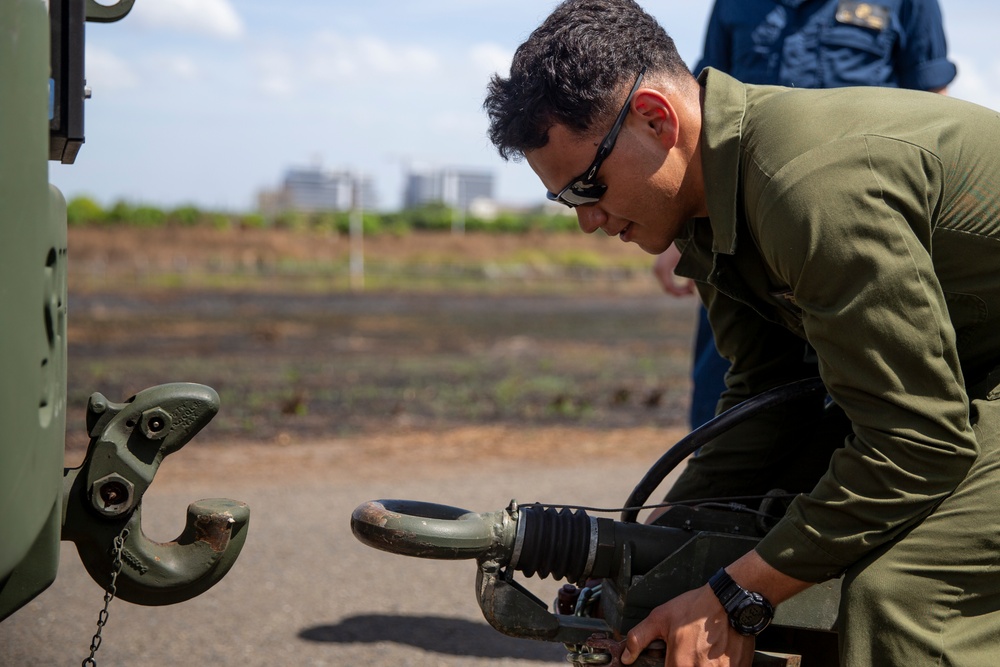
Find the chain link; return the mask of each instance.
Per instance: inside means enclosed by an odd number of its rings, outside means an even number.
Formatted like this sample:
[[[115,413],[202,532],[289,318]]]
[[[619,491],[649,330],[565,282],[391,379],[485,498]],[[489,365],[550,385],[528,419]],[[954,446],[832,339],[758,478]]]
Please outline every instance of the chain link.
[[[582,667],[589,665],[610,665],[613,661],[613,657],[609,652],[593,649],[584,645],[579,645],[567,644],[566,646],[569,652],[565,660],[575,666]]]
[[[104,596],[104,608],[100,611],[97,623],[98,628],[92,640],[90,647],[90,654],[82,663],[82,667],[96,667],[97,663],[94,657],[101,645],[102,639],[102,631],[108,620],[108,608],[116,593],[116,580],[122,568],[123,562],[122,557],[125,541],[130,531],[124,527],[120,534],[114,538],[112,552],[113,560],[110,581]]]
[[[568,651],[566,661],[577,667],[583,667],[589,665],[607,665],[613,663],[613,656],[606,651],[590,647],[583,644],[573,644],[569,643],[565,645]],[[580,617],[592,617],[594,608],[599,604],[602,588],[602,583],[589,587],[585,587],[579,590],[574,610],[574,615]]]

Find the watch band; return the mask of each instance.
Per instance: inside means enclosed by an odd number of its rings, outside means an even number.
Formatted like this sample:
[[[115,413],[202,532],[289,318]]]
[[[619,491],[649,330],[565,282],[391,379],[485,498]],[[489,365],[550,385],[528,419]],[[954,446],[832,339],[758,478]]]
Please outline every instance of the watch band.
[[[731,604],[739,593],[747,591],[737,584],[728,574],[724,568],[720,568],[709,580],[709,585],[727,612],[731,612]]]
[[[709,585],[719,600],[727,614],[731,626],[739,633],[748,636],[757,635],[768,626],[774,614],[774,608],[767,599],[759,593],[748,591],[733,580],[724,569],[720,568],[709,580]]]

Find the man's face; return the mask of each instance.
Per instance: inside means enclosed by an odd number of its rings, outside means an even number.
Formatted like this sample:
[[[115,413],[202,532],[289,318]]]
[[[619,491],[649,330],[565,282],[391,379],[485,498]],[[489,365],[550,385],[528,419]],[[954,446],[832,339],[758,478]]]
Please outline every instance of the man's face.
[[[650,254],[660,254],[670,245],[685,221],[691,217],[678,204],[681,178],[676,166],[668,157],[668,151],[658,144],[651,132],[643,132],[640,118],[630,114],[614,148],[601,167],[596,179],[608,188],[597,203],[575,207],[581,229],[588,234],[600,229],[610,236],[617,235],[623,242],[633,242]],[[525,159],[548,190],[558,193],[593,161],[599,140],[584,140],[561,125],[556,125],[549,129],[549,141],[544,147],[526,152]],[[635,132],[631,129],[637,122],[641,132]]]

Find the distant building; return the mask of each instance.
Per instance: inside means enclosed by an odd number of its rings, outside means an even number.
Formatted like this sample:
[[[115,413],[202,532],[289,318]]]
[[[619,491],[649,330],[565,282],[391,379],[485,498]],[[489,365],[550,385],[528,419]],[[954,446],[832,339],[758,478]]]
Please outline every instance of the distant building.
[[[493,202],[494,178],[492,172],[450,168],[440,169],[411,170],[406,177],[403,201],[403,208],[413,208],[432,203],[442,203],[446,206],[464,211],[483,206],[485,202]]]
[[[327,171],[317,167],[291,168],[286,171],[279,190],[261,192],[258,197],[258,204],[263,213],[272,214],[284,211],[318,212],[337,211],[346,211],[352,209],[355,203],[355,192],[360,195],[360,205],[367,209],[375,208],[378,199],[371,178],[348,171]]]

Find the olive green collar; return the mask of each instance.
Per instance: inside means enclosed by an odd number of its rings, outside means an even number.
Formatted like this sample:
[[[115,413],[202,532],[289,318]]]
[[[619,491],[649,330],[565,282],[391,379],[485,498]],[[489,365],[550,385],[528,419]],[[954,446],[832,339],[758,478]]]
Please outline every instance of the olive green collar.
[[[713,234],[712,252],[734,255],[736,248],[737,201],[739,193],[739,173],[742,126],[746,111],[746,88],[742,83],[720,71],[707,67],[699,77],[699,81],[705,88],[701,137],[702,144],[701,155],[709,217]]]
[[[707,68],[699,75],[699,83],[705,88],[701,137],[701,155],[709,217],[690,220],[678,241],[683,253],[676,269],[676,274],[706,282],[714,267],[714,255],[718,253],[732,255],[736,250],[737,209],[739,193],[739,172],[742,125],[746,110],[746,88],[742,83],[718,70]]]

